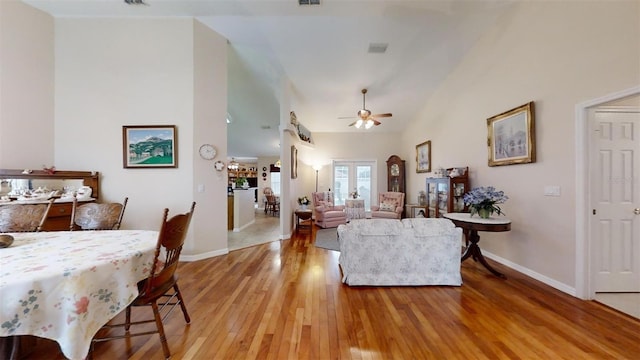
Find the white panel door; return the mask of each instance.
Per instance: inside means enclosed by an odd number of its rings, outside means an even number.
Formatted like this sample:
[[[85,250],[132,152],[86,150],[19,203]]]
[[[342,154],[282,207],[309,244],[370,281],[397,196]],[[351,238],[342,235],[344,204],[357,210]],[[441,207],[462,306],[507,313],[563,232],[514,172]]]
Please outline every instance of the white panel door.
[[[595,292],[640,292],[640,112],[620,112],[603,110],[594,112],[593,135],[595,152],[592,157],[592,184],[591,203],[593,208],[592,229],[592,238],[594,242],[592,260],[595,270]]]

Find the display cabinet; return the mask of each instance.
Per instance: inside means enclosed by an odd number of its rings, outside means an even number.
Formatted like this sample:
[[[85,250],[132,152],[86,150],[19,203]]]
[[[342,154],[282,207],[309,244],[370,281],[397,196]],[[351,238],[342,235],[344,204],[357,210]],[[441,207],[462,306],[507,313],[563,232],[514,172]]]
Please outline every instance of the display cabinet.
[[[470,191],[468,175],[468,167],[463,168],[453,168],[447,169],[447,174],[451,174],[453,170],[456,176],[450,176],[426,179],[427,212],[426,217],[442,217],[443,213],[454,212],[467,212],[468,210],[463,201],[463,196],[466,192]]]

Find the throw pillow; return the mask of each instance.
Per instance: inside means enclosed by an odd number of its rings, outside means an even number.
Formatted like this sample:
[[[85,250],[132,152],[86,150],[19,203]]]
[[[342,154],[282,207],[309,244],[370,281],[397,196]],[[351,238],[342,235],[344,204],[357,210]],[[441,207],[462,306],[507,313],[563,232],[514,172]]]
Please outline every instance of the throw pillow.
[[[394,212],[395,210],[395,204],[393,203],[386,202],[382,202],[380,205],[380,211],[387,211]]]

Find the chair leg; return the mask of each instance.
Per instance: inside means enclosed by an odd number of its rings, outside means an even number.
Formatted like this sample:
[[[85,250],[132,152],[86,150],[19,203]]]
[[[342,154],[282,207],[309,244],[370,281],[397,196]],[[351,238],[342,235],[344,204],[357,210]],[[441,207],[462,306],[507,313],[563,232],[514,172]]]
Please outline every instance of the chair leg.
[[[131,322],[131,306],[127,306],[125,313],[126,318],[125,319],[125,327],[124,325],[125,331],[129,331]]]
[[[186,323],[190,323],[190,317],[188,314],[183,298],[179,289],[177,283],[173,287],[176,293],[182,310]]]
[[[170,352],[164,330],[162,320],[157,303],[154,300],[151,304],[153,311],[157,329],[160,337],[160,339],[165,357],[165,359],[170,359]]]

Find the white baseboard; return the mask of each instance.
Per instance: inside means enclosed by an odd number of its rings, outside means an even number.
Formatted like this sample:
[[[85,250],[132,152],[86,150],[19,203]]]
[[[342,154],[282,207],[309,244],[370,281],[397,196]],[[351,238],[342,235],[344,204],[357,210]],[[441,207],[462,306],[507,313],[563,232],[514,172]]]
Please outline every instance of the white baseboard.
[[[180,261],[189,262],[191,262],[210,258],[214,257],[228,254],[229,252],[228,248],[224,248],[224,249],[217,250],[209,252],[192,255],[182,255],[181,253],[180,260]]]
[[[484,256],[526,275],[546,284],[556,289],[575,297],[577,297],[576,289],[575,288],[563,283],[536,272],[528,268],[527,268],[491,253],[483,250],[482,253]]]
[[[245,229],[255,223],[255,219],[251,221],[243,226],[239,228],[235,228],[234,227],[233,232],[239,232]]]

